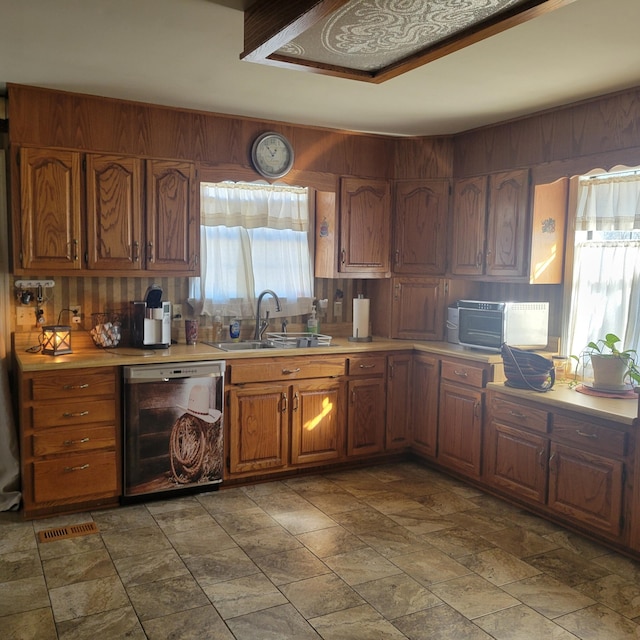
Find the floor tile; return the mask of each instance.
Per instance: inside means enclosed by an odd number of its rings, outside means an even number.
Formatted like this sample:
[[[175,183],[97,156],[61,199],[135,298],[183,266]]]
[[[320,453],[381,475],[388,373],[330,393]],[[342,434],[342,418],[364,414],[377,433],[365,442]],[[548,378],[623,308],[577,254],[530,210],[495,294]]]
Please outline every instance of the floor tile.
[[[69,556],[59,557],[43,561],[43,568],[46,581],[49,589],[73,583],[116,575],[116,571],[110,556],[104,548],[99,550],[76,554]]]
[[[453,558],[457,558],[480,552],[494,547],[493,543],[481,537],[475,532],[459,527],[453,527],[448,529],[429,533],[424,535],[423,539],[427,541],[430,545],[439,549]]]
[[[333,574],[325,574],[320,576],[294,582],[280,587],[282,593],[307,620],[316,617],[360,605],[364,602],[360,596],[340,578]]]
[[[474,622],[497,640],[531,640],[535,638],[546,638],[550,640],[577,640],[576,636],[546,618],[537,612],[523,605],[519,605],[488,615],[476,618]],[[607,640],[615,640],[611,638]]]
[[[631,582],[615,574],[611,574],[594,581],[582,583],[576,587],[579,591],[630,619],[640,617],[640,585],[635,582]]]
[[[203,529],[190,529],[182,531],[169,533],[167,536],[173,548],[182,556],[190,556],[205,555],[212,551],[219,551],[227,549],[234,548],[238,546],[232,537],[217,523],[212,521],[208,527]]]
[[[585,559],[566,549],[562,548],[553,550],[533,556],[527,559],[527,562],[542,571],[561,580],[566,584],[573,586],[586,582],[592,581],[605,576],[610,572],[607,569]]]
[[[36,577],[41,576],[43,572],[40,557],[36,549],[22,551],[18,551],[2,554],[0,556],[0,583],[25,578]]]
[[[301,548],[267,555],[256,558],[255,562],[270,580],[277,585],[282,585],[302,579],[308,578],[328,573],[329,569],[326,564],[305,548]]]
[[[259,569],[253,561],[238,547],[216,551],[211,551],[205,554],[184,556],[183,559],[192,575],[198,580],[204,578],[221,582],[232,579],[259,573]]]
[[[391,576],[353,586],[355,591],[387,619],[391,620],[442,604],[441,600],[430,591],[405,574],[398,574]]]
[[[260,508],[256,506],[251,508],[243,510],[216,514],[215,519],[226,532],[230,535],[255,531],[266,528],[272,527],[278,524],[273,518]]]
[[[479,553],[459,558],[459,562],[475,573],[497,586],[500,586],[540,574],[540,570],[501,549],[489,549]]]
[[[233,535],[233,539],[237,545],[241,547],[246,554],[251,558],[256,558],[261,556],[302,547],[304,545],[297,538],[282,527],[278,526],[262,529],[255,532],[242,533]]]
[[[430,589],[435,595],[468,618],[472,620],[479,617],[518,605],[519,601],[501,589],[493,585],[480,576],[474,575],[468,575],[432,585]]]
[[[520,558],[524,558],[553,550],[558,548],[558,544],[551,541],[534,532],[524,528],[518,527],[510,527],[499,531],[482,534],[485,539],[508,552]]]
[[[370,548],[364,548],[324,558],[325,564],[351,586],[401,573],[400,569],[394,564],[386,559],[382,555]]]
[[[264,575],[260,573],[221,582],[206,577],[199,579],[199,584],[224,620],[288,603],[287,600],[280,590]]]
[[[346,529],[356,534],[363,533],[374,530],[388,528],[395,524],[393,520],[376,510],[367,506],[359,509],[333,514],[332,518]]]
[[[293,534],[298,534],[330,527],[335,526],[336,521],[318,509],[307,503],[307,507],[301,510],[282,512],[271,516],[283,527]]]
[[[452,528],[456,526],[454,520],[448,517],[440,515],[428,508],[423,507],[419,509],[403,512],[399,514],[390,514],[390,518],[393,522],[402,526],[415,535],[423,535],[435,531],[439,531]]]
[[[606,607],[598,604],[557,618],[555,622],[569,631],[582,640],[637,640],[640,636],[640,630],[637,624]]]
[[[393,620],[394,625],[412,640],[492,640],[492,637],[457,611],[447,605],[441,605]]]
[[[217,640],[236,640],[213,606],[208,605],[145,621],[143,624],[148,640],[203,640],[211,638]]]
[[[227,623],[235,637],[241,640],[318,640],[320,636],[316,633],[311,625],[290,604],[286,604],[230,619]]]
[[[125,587],[130,587],[189,574],[186,565],[173,548],[165,550],[146,553],[115,560],[115,567]]]
[[[334,526],[328,528],[301,534],[296,537],[301,543],[317,556],[321,558],[351,551],[365,547],[366,543],[361,538],[356,536],[341,526]]]
[[[96,638],[103,640],[118,640],[126,638],[128,640],[143,640],[147,637],[144,632],[141,624],[132,607],[125,607],[59,622],[57,625],[59,640],[82,640]]]
[[[416,552],[391,558],[393,563],[424,586],[429,587],[433,584],[453,579],[471,573],[466,567],[437,549],[432,548],[424,551]]]
[[[230,488],[210,493],[200,494],[196,497],[198,501],[207,511],[213,515],[224,513],[231,513],[257,507],[256,503],[251,500],[240,488]]]
[[[39,609],[50,606],[49,596],[43,575],[35,577],[23,578],[8,582],[0,583],[0,610],[3,616],[23,612]]]
[[[0,617],[0,625],[2,629],[2,637],[13,640],[58,640],[58,637],[50,606],[11,614],[0,605],[0,611],[2,611],[2,617]]]
[[[566,614],[595,604],[595,600],[557,579],[545,574],[540,574],[529,578],[503,585],[503,589],[525,604],[548,618],[553,619]]]
[[[102,534],[102,538],[111,556],[114,560],[153,551],[158,551],[170,549],[171,545],[165,534],[161,530],[155,523],[154,526],[139,528],[127,529],[120,531],[109,531]]]
[[[332,613],[309,620],[313,626],[320,634],[324,640],[406,640],[406,636],[369,605],[365,604],[360,606]]]
[[[385,557],[390,558],[395,556],[407,554],[424,550],[430,547],[429,543],[425,539],[410,532],[406,528],[399,526],[390,526],[392,527],[362,533],[358,535],[359,539]]]

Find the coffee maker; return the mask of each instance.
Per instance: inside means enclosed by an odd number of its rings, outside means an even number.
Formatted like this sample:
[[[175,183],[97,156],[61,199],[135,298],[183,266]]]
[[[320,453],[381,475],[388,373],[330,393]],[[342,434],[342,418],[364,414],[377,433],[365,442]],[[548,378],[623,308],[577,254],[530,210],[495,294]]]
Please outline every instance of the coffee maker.
[[[158,349],[168,348],[171,343],[171,302],[162,301],[162,288],[157,285],[151,285],[146,292],[144,301],[131,301],[131,331],[132,343],[134,347]]]

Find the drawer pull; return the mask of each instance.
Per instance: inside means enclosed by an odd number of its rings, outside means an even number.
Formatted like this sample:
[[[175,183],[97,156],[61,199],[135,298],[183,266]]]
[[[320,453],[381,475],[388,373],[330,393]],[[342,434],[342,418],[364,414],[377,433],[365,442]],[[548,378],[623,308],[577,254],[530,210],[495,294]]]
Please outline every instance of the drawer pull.
[[[522,419],[526,419],[527,416],[526,415],[519,412],[514,411],[510,411],[510,415],[516,418]]]
[[[86,437],[78,440],[66,440],[62,443],[66,446],[73,446],[71,445],[86,443],[90,441],[90,437]]]
[[[292,369],[282,369],[282,374],[285,375],[299,373],[301,370],[299,366],[298,368]]]
[[[89,387],[89,383],[85,383],[77,385],[69,384],[65,384],[63,387],[64,390],[70,390],[85,389]]]
[[[592,434],[584,432],[579,429],[576,429],[576,432],[579,436],[594,439],[598,439],[598,435],[596,434]]]
[[[86,411],[74,412],[65,412],[61,415],[66,418],[73,417],[81,417],[85,416],[89,414],[89,410],[84,410]]]
[[[464,377],[464,378],[468,377],[468,372],[464,370],[460,371],[461,370],[454,370],[454,374],[460,377]]]
[[[90,465],[88,463],[80,466],[72,467],[64,467],[64,472],[69,472],[80,471],[88,469]]]
[[[371,369],[376,367],[376,364],[360,364],[359,367],[361,369]]]

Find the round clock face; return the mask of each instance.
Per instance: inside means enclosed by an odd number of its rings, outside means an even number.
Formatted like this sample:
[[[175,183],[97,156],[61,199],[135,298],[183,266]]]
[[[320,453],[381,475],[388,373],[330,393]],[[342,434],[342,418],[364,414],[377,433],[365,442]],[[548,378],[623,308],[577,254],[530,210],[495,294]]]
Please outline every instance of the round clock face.
[[[258,172],[265,177],[270,178],[278,178],[284,176],[292,168],[294,157],[293,150],[288,140],[280,134],[272,132],[268,132],[261,135],[254,141],[252,149],[252,160],[255,167]]]

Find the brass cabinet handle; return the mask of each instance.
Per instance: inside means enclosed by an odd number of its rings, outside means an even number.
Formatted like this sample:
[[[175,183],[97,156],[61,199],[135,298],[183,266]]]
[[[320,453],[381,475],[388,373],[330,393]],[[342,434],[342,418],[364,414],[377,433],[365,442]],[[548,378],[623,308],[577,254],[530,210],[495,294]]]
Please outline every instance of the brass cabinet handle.
[[[341,252],[341,263],[344,265],[346,261],[346,250],[343,248]]]
[[[522,419],[526,419],[527,417],[526,415],[519,412],[514,411],[510,411],[510,415],[517,418]]]
[[[545,453],[545,449],[541,449],[538,454],[539,464],[543,469],[544,467],[544,461],[543,457]]]
[[[575,429],[578,436],[594,439],[598,439],[598,435],[596,434],[592,434],[584,432],[579,429]]]
[[[454,374],[460,377],[464,377],[464,378],[468,377],[468,372],[464,370],[454,370]]]
[[[148,258],[149,262],[153,262],[154,261],[153,248],[153,243],[152,241],[148,241]]]
[[[282,374],[285,375],[293,374],[297,373],[301,371],[300,367],[299,367],[295,369],[282,369]]]
[[[67,472],[71,472],[85,470],[89,468],[91,466],[88,464],[83,464],[83,465],[72,467],[64,467],[64,471]]]
[[[283,392],[281,398],[282,399],[281,412],[285,412],[287,410],[288,402],[287,394]]]
[[[86,437],[78,440],[66,440],[62,443],[66,446],[71,446],[77,444],[85,443],[90,441],[90,437]]]
[[[360,363],[359,368],[364,369],[369,369],[374,368],[377,366],[374,364],[361,364]]]
[[[62,413],[63,417],[81,417],[85,416],[89,414],[89,410],[84,410],[86,411],[74,412],[66,412]]]
[[[85,389],[89,387],[89,383],[85,383],[77,385],[69,384],[65,384],[63,387],[64,390],[70,390]]]
[[[137,240],[133,242],[133,261],[138,263],[139,259],[139,240],[138,242]]]
[[[293,396],[293,402],[292,409],[293,411],[297,411],[299,407],[299,396],[298,392],[295,392]]]
[[[77,238],[72,240],[73,250],[73,260],[76,261],[78,260],[78,242]]]

